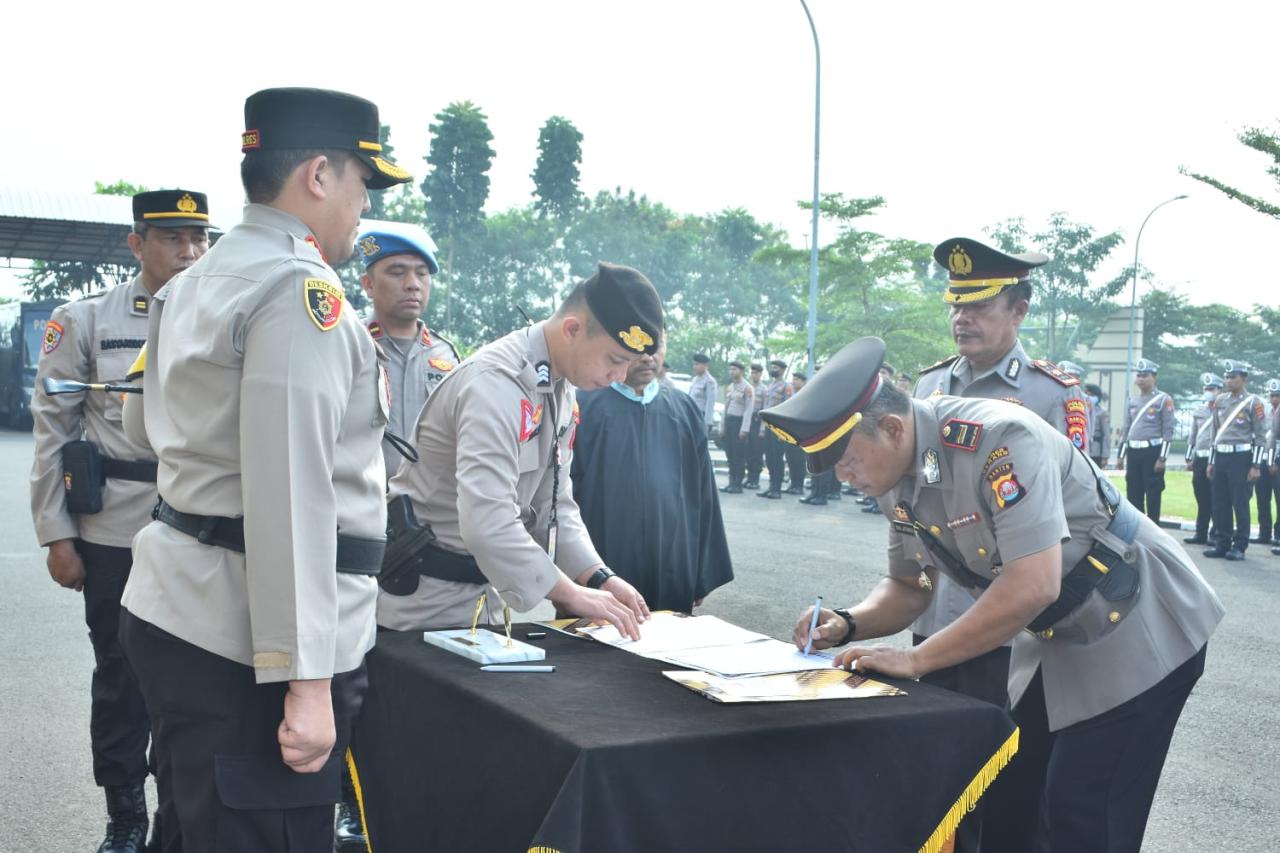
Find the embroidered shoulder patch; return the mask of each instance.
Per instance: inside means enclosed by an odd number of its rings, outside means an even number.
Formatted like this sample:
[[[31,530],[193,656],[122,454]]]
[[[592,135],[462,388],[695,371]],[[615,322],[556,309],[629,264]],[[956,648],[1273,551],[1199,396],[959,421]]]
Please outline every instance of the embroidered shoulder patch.
[[[1006,473],[991,482],[992,488],[998,508],[1004,509],[1017,503],[1026,495],[1026,490],[1017,479],[1015,474],[1011,469]]]
[[[537,434],[543,411],[543,407],[540,403],[535,409],[531,401],[522,398],[520,413],[518,441],[524,443]]]
[[[983,427],[980,423],[951,418],[942,425],[940,432],[942,443],[947,446],[972,452],[977,448]]]
[[[1082,450],[1086,449],[1087,439],[1087,430],[1086,401],[1078,399],[1071,399],[1064,402],[1066,427],[1066,434],[1074,446]]]
[[[432,367],[442,372],[448,372],[452,370],[455,365],[447,359],[433,358],[428,359],[428,364]]]
[[[304,306],[309,317],[322,332],[332,330],[338,323],[341,315],[344,298],[342,290],[337,286],[323,279],[307,278],[304,282]]]
[[[1046,360],[1040,359],[1032,362],[1032,366],[1054,379],[1062,385],[1066,387],[1072,387],[1080,384],[1080,380],[1063,371],[1056,365]]]
[[[42,349],[43,354],[48,354],[56,350],[62,339],[64,332],[64,327],[60,324],[54,321],[49,321],[46,326],[43,342]]]

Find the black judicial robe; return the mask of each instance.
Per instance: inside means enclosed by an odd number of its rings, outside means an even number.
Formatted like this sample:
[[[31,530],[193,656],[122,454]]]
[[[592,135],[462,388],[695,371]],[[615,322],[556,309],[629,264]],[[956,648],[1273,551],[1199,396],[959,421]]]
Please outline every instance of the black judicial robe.
[[[639,590],[652,610],[691,611],[694,602],[734,578],[702,416],[693,401],[684,393],[660,385],[657,396],[647,406],[628,398],[611,387],[578,394],[580,421],[577,427],[572,464],[573,493],[593,543],[607,565]]]

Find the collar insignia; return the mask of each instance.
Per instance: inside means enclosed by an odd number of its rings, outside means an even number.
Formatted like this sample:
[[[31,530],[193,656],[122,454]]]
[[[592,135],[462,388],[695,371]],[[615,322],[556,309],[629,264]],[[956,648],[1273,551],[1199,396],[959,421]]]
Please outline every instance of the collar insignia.
[[[551,383],[551,374],[549,361],[540,361],[535,364],[535,371],[537,378],[537,385],[540,387],[550,387]]]
[[[926,450],[922,456],[923,470],[926,482],[929,484],[936,484],[940,482],[941,478],[938,455],[935,449],[930,448]]]
[[[1005,372],[1005,376],[1010,380],[1016,380],[1021,370],[1021,364],[1020,359],[1015,358],[1010,360]]]
[[[370,321],[367,325],[367,329],[372,338],[375,340],[382,339],[384,332],[380,324],[376,321]]]
[[[148,313],[149,304],[146,298],[138,295],[133,302],[133,311],[144,314]]]

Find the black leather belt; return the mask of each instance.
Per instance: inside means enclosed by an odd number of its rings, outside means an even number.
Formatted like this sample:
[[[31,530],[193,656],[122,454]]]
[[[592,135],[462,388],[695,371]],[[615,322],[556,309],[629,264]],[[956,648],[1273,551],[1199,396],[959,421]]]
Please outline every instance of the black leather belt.
[[[178,511],[161,499],[153,511],[152,517],[196,539],[203,544],[225,548],[240,553],[245,553],[243,518],[235,518],[195,515]],[[375,576],[379,573],[386,545],[385,540],[368,539],[337,533],[336,569],[340,572]]]
[[[416,554],[418,574],[447,581],[471,584],[486,585],[490,582],[479,569],[475,558],[469,555],[456,553],[442,548],[432,543],[428,543]]]
[[[104,457],[102,457],[104,478],[110,478],[142,482],[156,482],[158,463],[154,461],[127,461]]]

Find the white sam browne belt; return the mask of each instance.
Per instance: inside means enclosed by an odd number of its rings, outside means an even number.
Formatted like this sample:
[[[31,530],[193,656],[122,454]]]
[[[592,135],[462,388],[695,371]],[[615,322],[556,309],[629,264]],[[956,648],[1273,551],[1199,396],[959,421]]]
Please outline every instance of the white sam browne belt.
[[[1126,445],[1131,449],[1145,449],[1159,446],[1163,443],[1162,440],[1157,439],[1155,440],[1129,440]]]
[[[1247,443],[1243,444],[1218,444],[1214,446],[1217,453],[1233,453],[1250,451],[1254,448],[1252,444]]]

